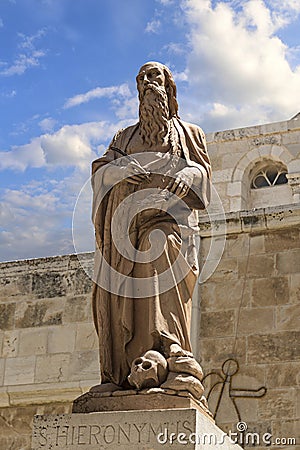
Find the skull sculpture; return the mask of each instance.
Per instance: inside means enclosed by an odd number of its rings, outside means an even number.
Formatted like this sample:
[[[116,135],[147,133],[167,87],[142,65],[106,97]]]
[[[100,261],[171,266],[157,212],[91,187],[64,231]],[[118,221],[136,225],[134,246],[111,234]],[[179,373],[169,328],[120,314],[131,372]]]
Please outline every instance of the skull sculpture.
[[[135,359],[132,363],[130,376],[128,376],[128,380],[131,385],[135,387],[139,390],[143,388],[148,388],[157,387],[161,385],[165,380],[167,376],[168,371],[167,366],[167,362],[163,355],[155,350],[150,350],[140,357]]]

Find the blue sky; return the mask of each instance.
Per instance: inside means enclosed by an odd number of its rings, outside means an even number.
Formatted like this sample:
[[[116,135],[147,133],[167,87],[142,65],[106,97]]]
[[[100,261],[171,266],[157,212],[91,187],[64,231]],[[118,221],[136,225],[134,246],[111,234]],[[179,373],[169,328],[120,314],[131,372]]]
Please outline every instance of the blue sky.
[[[157,60],[166,64],[171,68],[177,83],[180,116],[186,120],[199,124],[206,132],[289,119],[300,111],[300,0],[105,0],[0,0],[0,104],[1,110],[0,133],[0,257],[2,261],[55,255],[74,252],[71,228],[73,211],[78,194],[89,176],[91,161],[102,153],[116,130],[137,121],[137,104],[135,77],[140,65],[149,60]],[[92,250],[92,229],[90,225],[90,206],[88,195],[81,195],[75,217],[78,251]]]

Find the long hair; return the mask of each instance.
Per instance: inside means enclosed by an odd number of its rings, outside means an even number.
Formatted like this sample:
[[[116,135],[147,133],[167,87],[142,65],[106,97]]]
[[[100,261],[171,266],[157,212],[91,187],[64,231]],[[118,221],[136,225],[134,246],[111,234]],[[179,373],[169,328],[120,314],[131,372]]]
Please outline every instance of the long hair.
[[[173,78],[173,76],[169,68],[161,63],[161,65],[163,68],[164,73],[166,81],[165,86],[166,91],[167,93],[169,105],[169,113],[170,117],[168,118],[175,117],[179,118],[178,113],[178,109],[177,94],[177,90],[175,82]]]

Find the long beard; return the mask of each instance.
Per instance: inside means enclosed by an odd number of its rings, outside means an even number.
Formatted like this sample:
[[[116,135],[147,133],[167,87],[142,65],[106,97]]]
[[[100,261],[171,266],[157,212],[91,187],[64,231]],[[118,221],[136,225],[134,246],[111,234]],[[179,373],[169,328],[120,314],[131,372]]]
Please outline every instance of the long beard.
[[[147,89],[140,93],[139,121],[140,133],[143,143],[144,143],[150,146],[159,145],[165,143],[167,139],[169,130],[169,121],[168,123],[169,113],[168,98],[164,89],[151,85]]]

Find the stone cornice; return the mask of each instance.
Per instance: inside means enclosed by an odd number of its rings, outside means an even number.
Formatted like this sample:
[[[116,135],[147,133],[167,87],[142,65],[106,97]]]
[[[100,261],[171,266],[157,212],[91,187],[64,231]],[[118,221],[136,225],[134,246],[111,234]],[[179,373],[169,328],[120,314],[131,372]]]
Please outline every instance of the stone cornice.
[[[300,226],[300,204],[292,204],[288,205],[233,212],[226,213],[225,216],[212,214],[210,220],[206,214],[199,217],[199,223],[200,229],[199,236],[204,237],[214,235],[224,235],[224,227],[226,227],[225,233],[229,234],[246,232],[270,230],[284,228]],[[24,265],[28,266],[30,269],[49,270],[49,263],[56,263],[52,268],[56,270],[75,268],[79,263],[77,254],[66,255],[6,262],[1,262],[0,267],[7,270],[3,274],[7,275],[24,270]],[[78,255],[83,259],[87,262],[93,262],[94,252],[88,252]]]
[[[299,227],[300,223],[300,204],[289,204],[291,205],[263,208],[260,209],[225,213],[225,216],[217,215],[212,215],[209,220],[208,216],[203,216],[199,218],[200,234],[201,237],[215,236],[218,235],[255,232],[288,228]]]
[[[297,116],[295,118],[285,121],[271,123],[246,127],[206,133],[206,139],[208,144],[215,142],[232,141],[253,138],[260,136],[267,135],[273,135],[279,133],[286,133],[292,131],[300,130],[300,120]]]
[[[68,270],[78,266],[79,262],[79,257],[81,261],[92,262],[94,257],[94,252],[85,252],[87,253],[74,254],[70,254],[54,256],[28,259],[0,262],[0,267],[2,272],[6,268],[6,274],[15,273],[22,271],[25,265],[29,270],[42,270],[49,271],[49,264],[53,264],[55,261],[55,268],[53,265],[53,269],[62,270]]]
[[[83,382],[69,382],[47,383],[39,383],[23,385],[7,386],[0,388],[0,407],[23,406],[39,404],[60,403],[72,402],[74,399],[88,391],[90,387],[99,383],[99,379],[95,380],[87,380]]]

